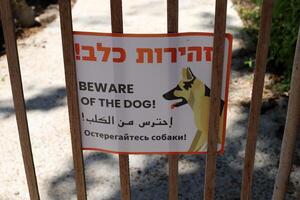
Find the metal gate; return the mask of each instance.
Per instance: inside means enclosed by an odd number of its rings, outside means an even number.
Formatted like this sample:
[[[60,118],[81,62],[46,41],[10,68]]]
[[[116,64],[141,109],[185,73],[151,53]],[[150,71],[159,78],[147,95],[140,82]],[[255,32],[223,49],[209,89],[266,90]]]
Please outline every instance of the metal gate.
[[[25,106],[19,62],[11,4],[11,0],[0,0],[0,7],[2,23],[4,34],[8,64],[20,141],[30,198],[34,200],[40,199],[39,194],[32,153]],[[273,0],[264,0],[262,5],[261,12],[260,31],[256,54],[256,65],[254,73],[254,79],[248,125],[248,132],[242,183],[241,196],[241,200],[246,200],[251,199],[251,190],[256,144],[263,90],[268,50],[271,28]],[[68,104],[75,175],[76,181],[77,198],[81,200],[86,199],[86,190],[83,158],[81,146],[79,111],[77,95],[76,72],[75,68],[71,6],[70,0],[59,0],[61,28]],[[224,54],[224,47],[226,23],[226,15],[227,0],[216,0],[214,33],[213,50],[214,48],[211,93],[208,147],[208,153],[206,157],[206,167],[204,195],[204,200],[209,200],[214,199],[216,168],[218,123],[219,119],[218,111],[220,106],[222,65]],[[296,81],[300,79],[300,32],[295,54],[288,111],[281,151],[280,162],[276,181],[273,193],[273,200],[279,200],[284,199],[287,184],[292,162],[292,155],[294,150],[297,132],[300,122],[300,87],[297,87]],[[121,188],[121,196],[123,200],[130,200],[130,178],[129,155],[119,155],[120,176]],[[174,200],[178,199],[178,155],[168,155],[169,167],[169,199]],[[122,0],[110,0],[112,33],[123,33],[122,7]],[[178,0],[167,0],[167,26],[168,33],[178,33]]]

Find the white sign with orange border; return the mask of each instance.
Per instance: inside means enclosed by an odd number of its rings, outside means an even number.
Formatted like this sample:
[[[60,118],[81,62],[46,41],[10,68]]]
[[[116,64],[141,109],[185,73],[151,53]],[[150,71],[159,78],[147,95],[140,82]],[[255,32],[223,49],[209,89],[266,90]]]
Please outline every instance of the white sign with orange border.
[[[81,126],[82,148],[86,150],[97,150],[114,153],[146,154],[171,153],[189,154],[207,153],[208,126],[213,47],[213,34],[209,33],[150,34],[116,34],[81,32],[74,32],[74,37],[76,60],[77,83]],[[222,153],[224,148],[226,125],[226,117],[232,46],[232,38],[231,34],[226,34],[224,54],[224,60],[222,82],[222,99],[220,113],[220,132],[218,138],[218,151]]]

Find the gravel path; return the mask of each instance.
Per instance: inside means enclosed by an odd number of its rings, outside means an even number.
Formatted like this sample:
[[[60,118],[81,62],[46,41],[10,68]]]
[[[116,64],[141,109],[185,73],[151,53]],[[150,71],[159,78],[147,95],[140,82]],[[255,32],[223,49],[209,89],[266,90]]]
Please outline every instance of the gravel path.
[[[25,97],[27,103],[29,127],[31,134],[32,145],[41,199],[58,200],[76,199],[69,128],[68,122],[62,52],[58,18],[40,32],[26,39],[18,41],[21,67]],[[226,199],[230,200],[239,199],[239,195],[243,162],[248,108],[240,106],[240,102],[247,102],[251,93],[251,87],[252,75],[239,69],[240,63],[239,58],[233,58],[233,67],[228,120],[226,152],[224,156],[218,158],[217,199]],[[19,144],[6,61],[6,56],[1,56],[0,61],[0,141],[1,145],[0,152],[1,156],[0,169],[0,199],[22,200],[29,199]],[[272,191],[279,155],[280,139],[274,135],[279,126],[277,122],[284,117],[285,101],[278,101],[276,108],[268,111],[262,115],[255,167],[253,194],[253,199],[271,199],[270,195]],[[131,183],[133,199],[143,200],[162,199],[167,199],[167,156],[151,155],[130,156]],[[88,194],[88,199],[120,199],[119,192],[120,188],[119,181],[118,156],[88,151],[85,154],[86,175]],[[155,33],[166,32],[166,1],[162,0],[139,1],[127,0],[123,2],[124,22],[124,32],[137,33]],[[88,0],[88,1],[78,0],[73,9],[74,30],[110,32],[110,22],[109,1]],[[213,31],[214,0],[180,1],[179,31]],[[205,156],[182,156],[179,163],[180,183],[180,199],[199,199],[203,194]],[[242,23],[229,0],[228,9],[228,31],[234,35],[234,52],[238,52],[241,45],[239,40],[242,36],[239,31],[242,27]],[[287,199],[295,199],[295,193],[288,193]]]

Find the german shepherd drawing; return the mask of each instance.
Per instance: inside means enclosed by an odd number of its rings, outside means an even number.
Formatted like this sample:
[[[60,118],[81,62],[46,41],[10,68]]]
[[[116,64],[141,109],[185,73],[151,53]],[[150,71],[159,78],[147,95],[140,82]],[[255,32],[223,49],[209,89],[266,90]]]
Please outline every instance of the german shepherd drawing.
[[[191,145],[189,149],[189,152],[207,151],[208,130],[209,118],[210,94],[210,90],[205,84],[195,77],[190,68],[188,67],[182,69],[182,78],[179,82],[177,86],[162,96],[167,100],[179,100],[179,101],[171,105],[171,109],[172,109],[188,104],[191,108],[194,114],[194,122],[196,126],[197,130],[195,136]],[[220,121],[219,127],[218,141],[218,145],[222,143],[222,135],[224,115],[224,102],[225,101],[221,100]]]

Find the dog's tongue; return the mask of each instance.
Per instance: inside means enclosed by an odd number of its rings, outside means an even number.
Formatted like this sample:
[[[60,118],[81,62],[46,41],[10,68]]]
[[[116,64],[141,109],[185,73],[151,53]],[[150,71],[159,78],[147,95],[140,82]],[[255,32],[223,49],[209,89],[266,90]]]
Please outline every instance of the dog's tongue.
[[[176,103],[175,103],[171,105],[171,109],[172,109],[176,108]]]

